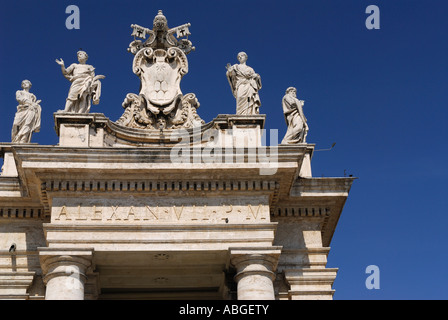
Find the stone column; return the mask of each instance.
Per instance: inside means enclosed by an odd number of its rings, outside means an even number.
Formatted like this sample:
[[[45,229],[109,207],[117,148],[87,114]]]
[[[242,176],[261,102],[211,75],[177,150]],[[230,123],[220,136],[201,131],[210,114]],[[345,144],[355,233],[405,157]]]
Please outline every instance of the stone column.
[[[268,247],[266,248],[230,248],[231,262],[236,269],[237,273],[234,278],[237,283],[237,294],[238,300],[275,300],[275,296],[273,282],[276,276],[275,272],[278,260],[281,253],[281,247]]]
[[[46,286],[46,291],[45,300],[84,300],[84,289],[87,278],[86,274],[88,269],[92,264],[93,249],[75,249],[39,248],[39,254],[42,271],[44,275],[44,282]]]

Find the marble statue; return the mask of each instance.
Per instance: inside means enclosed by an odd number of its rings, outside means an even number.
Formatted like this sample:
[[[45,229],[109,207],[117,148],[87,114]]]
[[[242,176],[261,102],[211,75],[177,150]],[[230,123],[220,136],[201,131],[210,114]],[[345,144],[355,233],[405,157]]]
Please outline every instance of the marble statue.
[[[198,116],[196,110],[199,106],[198,98],[192,93],[183,95],[179,85],[183,76],[188,73],[188,60],[186,55],[195,49],[188,38],[190,34],[189,23],[170,29],[166,18],[160,9],[153,22],[153,30],[135,24],[131,24],[133,40],[129,45],[128,51],[135,55],[132,67],[133,72],[140,78],[140,94],[128,93],[123,102],[123,107],[125,111],[117,123],[124,126],[133,128],[154,130],[190,128],[206,123]],[[144,40],[137,40],[136,37]]]
[[[93,104],[98,105],[101,94],[101,82],[98,80],[106,78],[102,75],[95,75],[93,66],[86,64],[88,57],[87,53],[83,51],[78,51],[77,54],[79,64],[75,63],[66,68],[62,59],[58,60],[55,62],[61,66],[62,74],[72,83],[66,101],[64,112],[75,113],[90,113],[91,101],[93,98]]]
[[[260,75],[256,73],[252,68],[246,65],[246,62],[248,57],[245,52],[240,52],[237,56],[239,63],[231,66],[229,63],[226,67],[227,69],[226,75],[230,85],[233,94],[236,99],[236,115],[248,115],[259,114],[259,107],[261,104],[258,92],[262,87]]]
[[[287,125],[287,131],[281,143],[282,144],[287,144],[306,143],[306,137],[308,133],[309,129],[306,118],[303,111],[304,101],[297,99],[297,90],[293,87],[289,87],[286,91],[286,93],[282,100],[283,111]]]
[[[196,110],[200,105],[194,93],[183,95],[180,88],[180,83],[183,76],[188,73],[188,61],[186,55],[195,49],[187,38],[190,34],[189,29],[189,23],[170,29],[166,18],[160,9],[153,22],[153,30],[138,25],[132,24],[134,40],[130,43],[128,51],[135,55],[133,62],[133,72],[141,79],[140,94],[128,93],[122,105],[125,111],[117,123],[121,125],[134,128],[155,130],[189,128],[204,124],[203,120],[198,116]],[[138,38],[145,41],[135,39]]]
[[[17,111],[14,120],[12,130],[12,143],[30,143],[32,134],[34,132],[39,132],[41,124],[41,105],[40,107],[41,100],[37,100],[35,95],[29,92],[32,84],[29,80],[23,80],[21,85],[22,89],[16,92],[16,99],[18,102]]]

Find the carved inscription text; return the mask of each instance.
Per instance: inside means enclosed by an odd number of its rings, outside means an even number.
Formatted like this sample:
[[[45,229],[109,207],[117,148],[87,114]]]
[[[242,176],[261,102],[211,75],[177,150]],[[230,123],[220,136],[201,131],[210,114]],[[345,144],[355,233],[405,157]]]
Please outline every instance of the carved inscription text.
[[[212,205],[202,204],[180,205],[169,205],[164,204],[158,205],[120,205],[114,204],[110,205],[106,204],[84,204],[80,203],[77,205],[62,203],[59,205],[53,205],[52,212],[52,223],[68,223],[97,222],[106,223],[110,222],[115,223],[155,223],[180,222],[227,223],[240,223],[254,221],[265,221],[269,220],[269,206],[262,204],[230,204]]]

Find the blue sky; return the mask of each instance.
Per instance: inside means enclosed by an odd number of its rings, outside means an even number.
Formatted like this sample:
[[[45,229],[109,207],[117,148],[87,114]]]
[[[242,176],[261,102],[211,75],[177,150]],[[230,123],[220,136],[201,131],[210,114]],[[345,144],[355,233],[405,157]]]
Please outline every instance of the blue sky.
[[[189,72],[180,83],[183,93],[195,93],[201,105],[197,112],[207,123],[219,114],[235,113],[235,102],[225,75],[225,65],[237,63],[236,56],[240,50],[249,54],[247,64],[260,74],[263,86],[260,91],[261,113],[266,114],[266,129],[279,129],[279,140],[287,132],[280,102],[287,87],[296,86],[299,99],[306,100],[304,110],[310,129],[307,142],[316,144],[316,149],[328,149],[336,141],[335,149],[315,153],[312,162],[313,176],[338,177],[350,174],[357,177],[334,235],[327,266],[340,268],[334,286],[336,299],[448,299],[446,270],[448,259],[446,245],[448,218],[447,181],[448,59],[448,2],[431,0],[375,0],[179,1],[8,1],[0,0],[0,141],[9,143],[12,123],[16,109],[15,93],[23,79],[29,79],[33,85],[31,90],[42,102],[42,132],[33,135],[32,141],[44,145],[57,145],[58,139],[54,129],[53,113],[63,108],[70,84],[62,75],[54,59],[63,58],[67,66],[76,61],[76,52],[81,48],[89,54],[89,63],[95,66],[97,74],[105,74],[100,105],[92,107],[92,112],[101,112],[115,122],[123,112],[121,104],[127,93],[138,93],[139,79],[131,70],[133,55],[126,50],[132,39],[130,25],[134,23],[151,28],[154,17],[161,8],[171,28],[190,21],[191,40],[196,50],[188,55]],[[65,8],[73,3],[80,8],[80,30],[67,30]],[[380,30],[367,30],[365,8],[371,4],[380,7]],[[377,265],[380,269],[380,290],[368,290],[365,286],[367,265]]]

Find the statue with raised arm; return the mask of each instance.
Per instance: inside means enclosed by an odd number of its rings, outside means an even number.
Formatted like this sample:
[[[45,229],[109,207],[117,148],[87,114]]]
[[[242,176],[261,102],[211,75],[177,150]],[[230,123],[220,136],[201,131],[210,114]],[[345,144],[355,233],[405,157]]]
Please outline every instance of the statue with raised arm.
[[[39,132],[41,124],[41,108],[40,104],[41,100],[37,100],[35,95],[29,92],[32,84],[29,80],[23,80],[21,85],[22,89],[16,92],[16,99],[18,103],[17,110],[14,120],[11,134],[13,143],[30,143],[32,134],[34,132]]]
[[[56,61],[61,67],[62,73],[66,79],[67,79],[72,83],[66,101],[64,112],[77,113],[90,113],[91,101],[93,98],[93,104],[98,105],[101,94],[101,82],[98,80],[106,78],[102,75],[95,75],[93,66],[86,64],[88,57],[87,53],[83,51],[78,51],[77,54],[79,64],[73,63],[66,69],[62,59]]]
[[[308,133],[309,129],[303,110],[304,102],[303,100],[297,100],[297,90],[293,87],[289,87],[286,91],[286,93],[282,100],[283,110],[287,127],[287,131],[281,143],[282,144],[289,144],[306,143],[306,137]]]
[[[233,65],[227,64],[227,70],[226,75],[230,85],[233,94],[236,99],[236,115],[252,115],[259,114],[259,107],[261,104],[258,92],[262,87],[260,75],[256,73],[252,68],[246,65],[246,63],[248,56],[244,51],[237,54],[237,58],[240,63]]]

